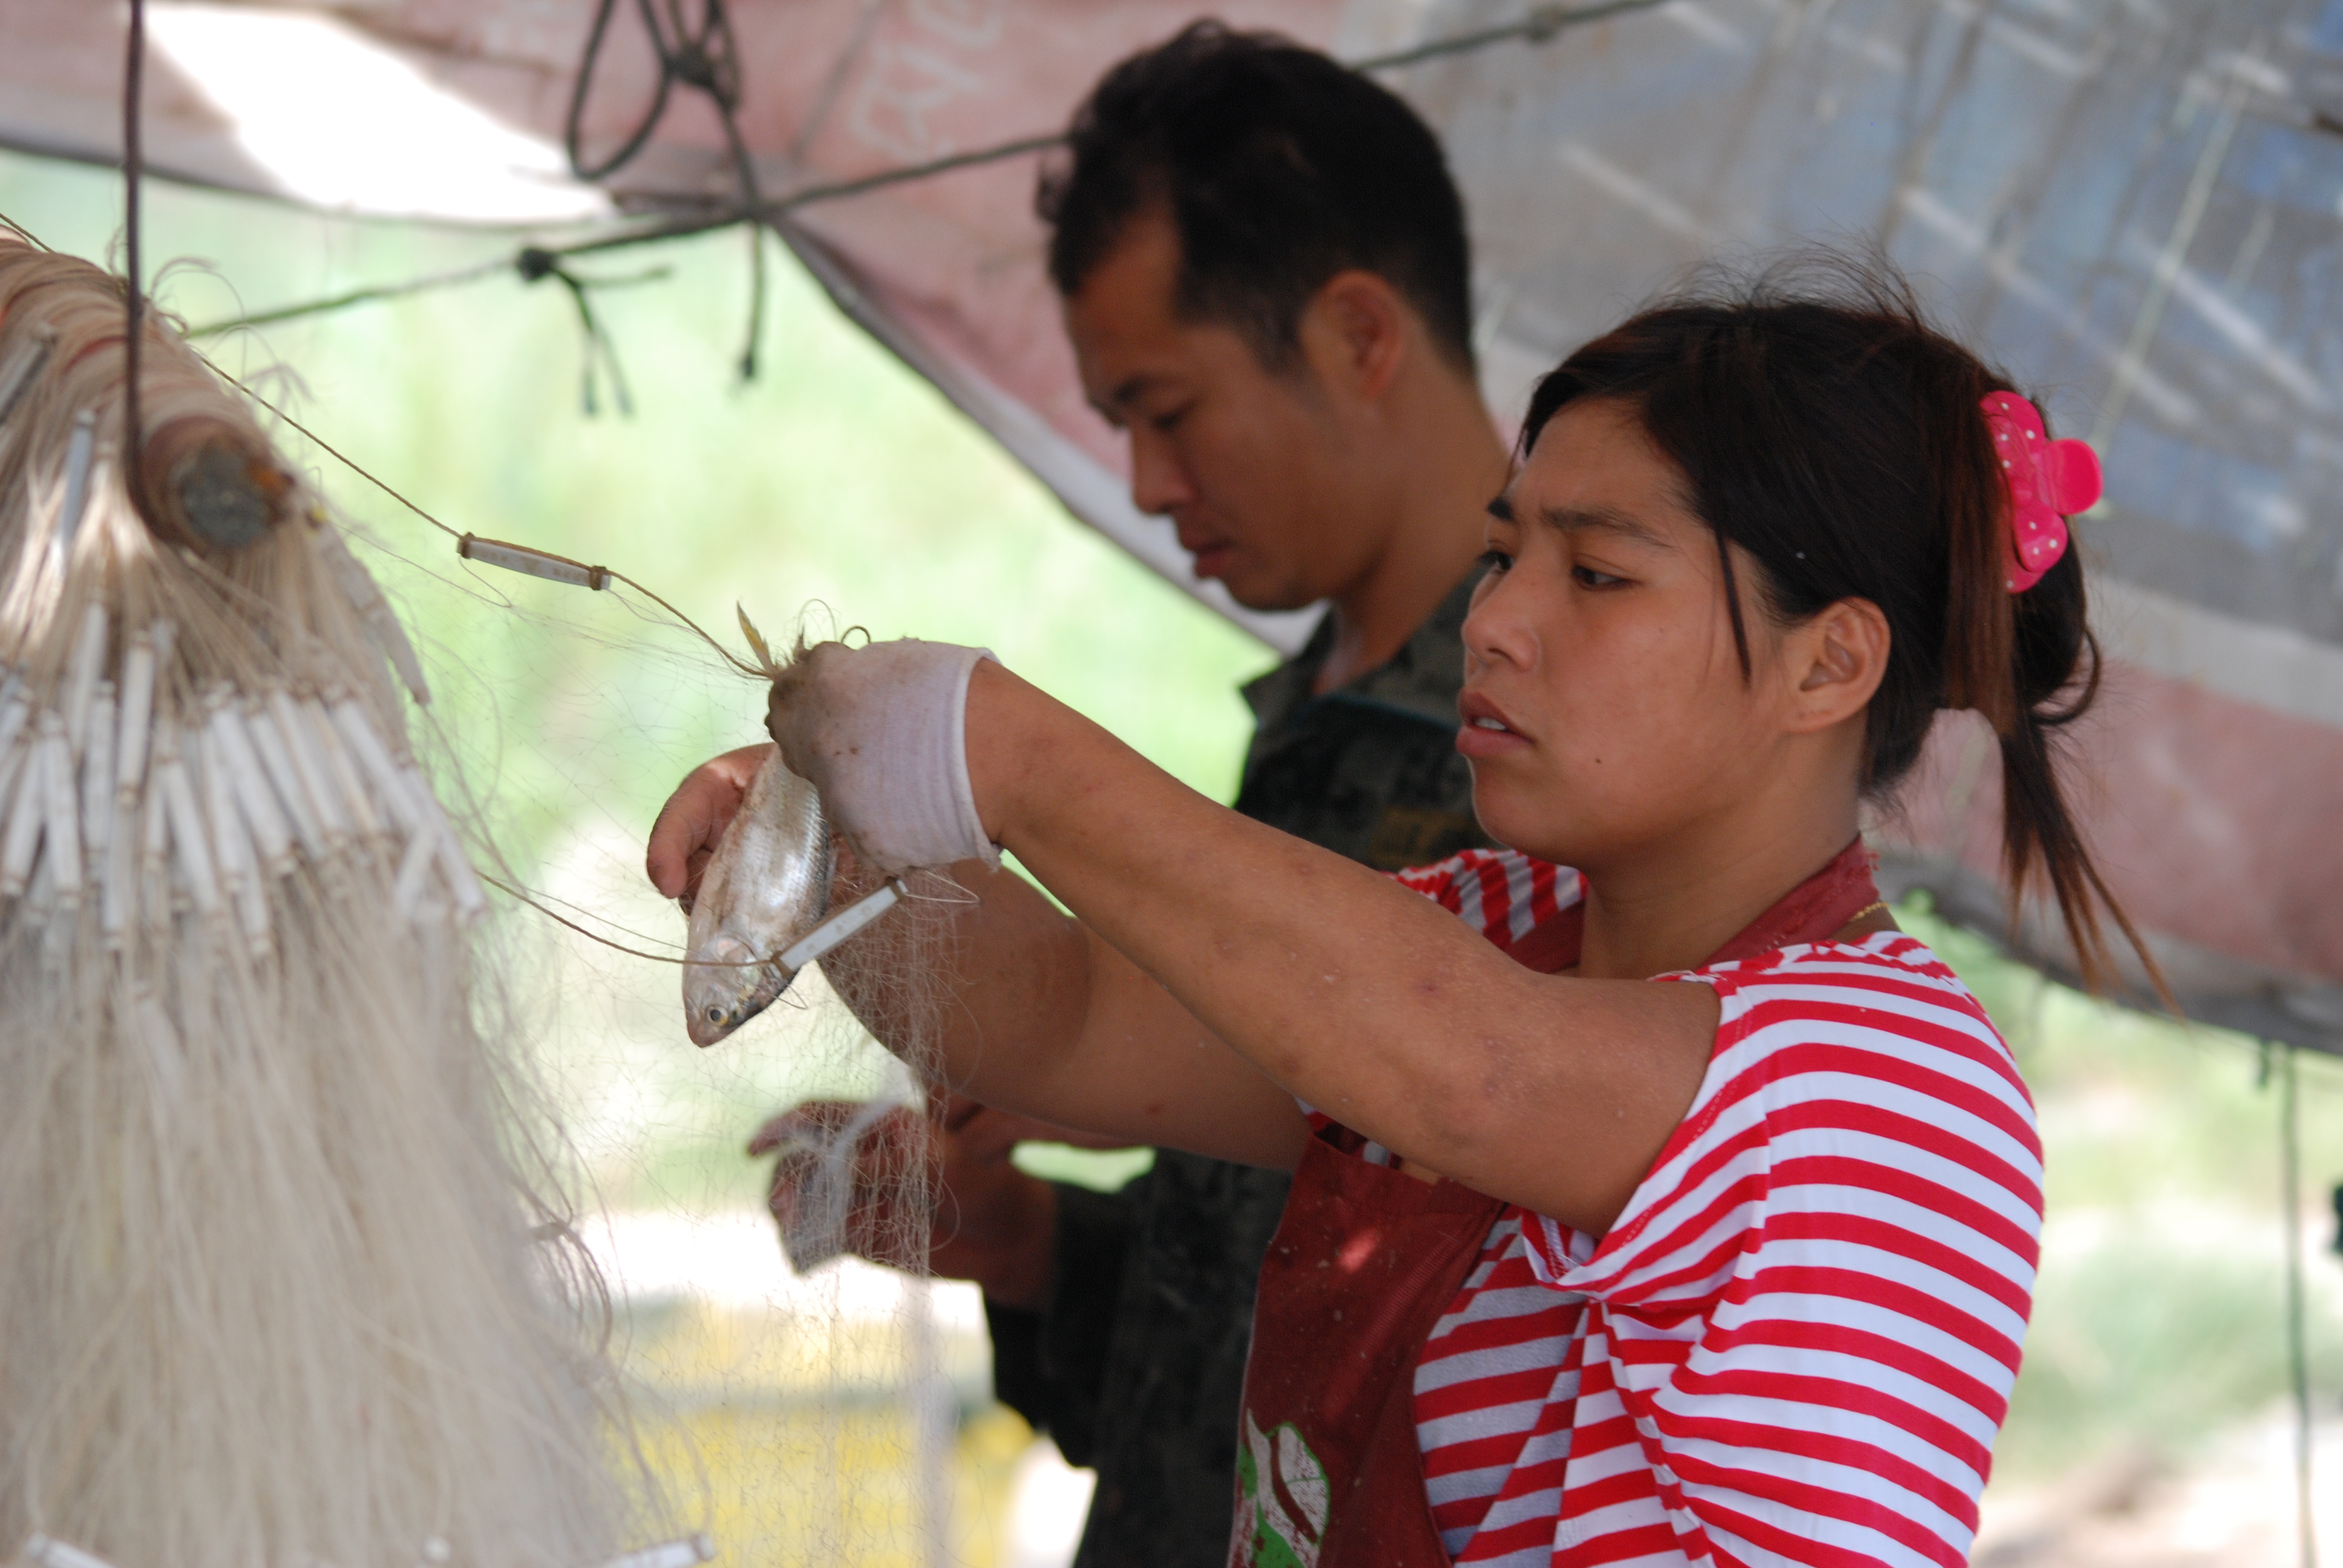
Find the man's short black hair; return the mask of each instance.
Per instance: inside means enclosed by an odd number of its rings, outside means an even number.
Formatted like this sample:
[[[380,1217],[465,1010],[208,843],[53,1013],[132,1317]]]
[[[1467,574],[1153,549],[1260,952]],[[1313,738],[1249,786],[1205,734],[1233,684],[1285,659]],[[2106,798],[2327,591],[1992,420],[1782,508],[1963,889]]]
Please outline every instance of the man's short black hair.
[[[1433,131],[1393,93],[1326,56],[1273,34],[1238,32],[1207,19],[1112,67],[1077,112],[1070,132],[1071,162],[1043,176],[1036,209],[1052,229],[1048,265],[1059,292],[1070,297],[1112,249],[1132,216],[1160,201],[1172,216],[1182,252],[1178,306],[1183,315],[1225,322],[1242,331],[1271,368],[1291,364],[1305,305],[1334,274],[1354,266],[1384,276],[1422,316],[1435,343],[1463,369],[1472,368],[1469,248],[1461,200]]]

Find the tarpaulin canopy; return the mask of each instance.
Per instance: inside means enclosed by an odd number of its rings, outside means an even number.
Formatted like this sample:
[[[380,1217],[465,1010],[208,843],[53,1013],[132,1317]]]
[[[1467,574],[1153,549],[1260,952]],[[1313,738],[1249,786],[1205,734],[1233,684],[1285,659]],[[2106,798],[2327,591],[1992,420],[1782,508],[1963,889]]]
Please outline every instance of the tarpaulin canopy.
[[[2079,526],[2095,568],[2110,694],[2078,735],[2092,839],[2194,1014],[2274,1038],[2343,1050],[2343,0],[1716,0],[1527,8],[1511,0],[1256,0],[1220,13],[1362,60],[1536,20],[1536,32],[1382,71],[1444,136],[1473,217],[1478,339],[1493,407],[1513,418],[1532,376],[1702,258],[1811,239],[1879,239],[1923,282],[1947,322],[2042,396],[2061,432],[2088,437],[2106,458],[2108,500]],[[1088,522],[1281,648],[1301,635],[1297,618],[1246,617],[1191,578],[1165,524],[1131,510],[1120,441],[1082,403],[1042,268],[1031,192],[1044,151],[970,156],[1055,131],[1103,66],[1189,20],[1190,6],[1139,0],[734,0],[728,9],[746,173],[709,95],[679,84],[635,156],[593,186],[573,180],[559,148],[597,7],[532,0],[364,0],[252,7],[156,3],[147,146],[156,173],[352,210],[535,225],[727,216],[752,185],[767,217],[847,309],[984,426]],[[120,11],[0,0],[0,143],[95,161],[117,157]],[[1896,886],[1928,885],[1956,917],[1996,931],[1998,785],[1990,736],[1958,715],[1945,719],[1903,810],[1877,829]],[[626,144],[662,76],[646,17],[664,8],[615,4],[578,122],[589,165]],[[296,136],[278,91],[307,62],[342,87],[305,98]],[[2056,970],[2070,964],[2046,923],[2026,922],[2019,948]],[[957,158],[960,166],[843,196],[835,186]]]

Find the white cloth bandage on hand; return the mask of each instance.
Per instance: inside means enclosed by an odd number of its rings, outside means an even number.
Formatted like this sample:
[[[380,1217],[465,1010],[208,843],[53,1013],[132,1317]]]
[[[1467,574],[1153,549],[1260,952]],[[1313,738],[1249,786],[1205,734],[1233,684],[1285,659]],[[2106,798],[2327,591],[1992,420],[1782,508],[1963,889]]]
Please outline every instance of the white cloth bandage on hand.
[[[890,873],[980,858],[997,865],[1000,850],[988,839],[976,808],[967,764],[964,716],[970,681],[977,661],[993,657],[989,650],[907,638],[851,648],[835,641],[802,652],[774,682],[767,724],[787,766],[814,785],[832,822],[861,859]]]

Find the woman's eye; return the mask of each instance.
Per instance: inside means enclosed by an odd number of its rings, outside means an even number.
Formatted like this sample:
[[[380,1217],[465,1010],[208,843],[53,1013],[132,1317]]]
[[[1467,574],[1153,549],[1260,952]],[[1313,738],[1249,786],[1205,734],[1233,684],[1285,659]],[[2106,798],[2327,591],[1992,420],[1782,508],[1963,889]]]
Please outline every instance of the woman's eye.
[[[1624,585],[1628,579],[1601,571],[1588,566],[1579,565],[1572,568],[1573,579],[1582,587],[1593,589],[1609,588]]]
[[[1484,573],[1500,573],[1509,569],[1513,563],[1513,557],[1504,551],[1493,548],[1483,550],[1476,564]]]
[[[1187,405],[1161,415],[1150,417],[1149,425],[1159,433],[1169,434],[1187,416],[1192,405]]]

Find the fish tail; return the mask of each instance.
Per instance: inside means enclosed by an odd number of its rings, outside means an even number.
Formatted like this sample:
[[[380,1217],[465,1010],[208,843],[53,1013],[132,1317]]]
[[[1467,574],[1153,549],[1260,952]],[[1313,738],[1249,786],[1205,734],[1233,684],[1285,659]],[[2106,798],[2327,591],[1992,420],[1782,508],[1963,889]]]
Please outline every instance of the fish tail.
[[[736,602],[736,615],[749,647],[761,669],[769,677],[779,676],[781,667],[773,658],[765,638],[746,614],[745,608]]]

